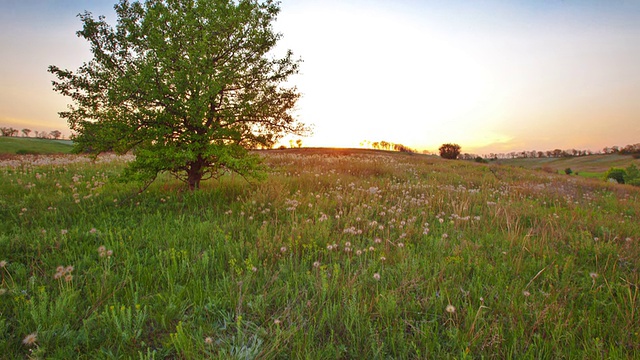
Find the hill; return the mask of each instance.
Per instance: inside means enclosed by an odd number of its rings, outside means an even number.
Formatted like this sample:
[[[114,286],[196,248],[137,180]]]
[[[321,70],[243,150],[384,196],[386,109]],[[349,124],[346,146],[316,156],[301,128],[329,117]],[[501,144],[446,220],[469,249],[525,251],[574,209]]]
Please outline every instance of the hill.
[[[635,159],[630,155],[606,154],[608,155],[595,155],[576,157],[552,158],[532,158],[506,159],[496,160],[495,164],[514,166],[530,169],[541,169],[546,168],[551,169],[556,172],[564,172],[565,169],[571,168],[574,173],[578,173],[588,177],[600,177],[608,170],[613,167],[624,168],[632,164],[640,167],[640,159]]]
[[[250,183],[230,174],[201,184],[201,191],[191,192],[169,175],[162,176],[142,194],[136,193],[142,184],[118,182],[118,175],[130,158],[106,154],[91,163],[79,155],[19,156],[0,164],[0,352],[5,358],[268,359],[467,359],[471,358],[578,359],[639,359],[640,351],[640,188],[507,166],[443,160],[437,157],[355,149],[291,149],[260,152],[268,175],[263,182]]]
[[[72,146],[72,142],[69,140],[57,140],[20,137],[0,137],[0,154],[63,154],[70,153]]]

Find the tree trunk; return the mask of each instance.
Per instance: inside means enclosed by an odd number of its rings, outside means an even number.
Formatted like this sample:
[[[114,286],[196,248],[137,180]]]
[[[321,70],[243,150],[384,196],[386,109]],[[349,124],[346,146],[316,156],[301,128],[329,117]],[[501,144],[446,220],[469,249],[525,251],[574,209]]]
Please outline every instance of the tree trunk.
[[[188,181],[189,190],[193,191],[199,189],[200,182],[202,178],[203,174],[203,167],[204,161],[199,157],[197,161],[191,163],[188,172],[188,176],[187,183]]]

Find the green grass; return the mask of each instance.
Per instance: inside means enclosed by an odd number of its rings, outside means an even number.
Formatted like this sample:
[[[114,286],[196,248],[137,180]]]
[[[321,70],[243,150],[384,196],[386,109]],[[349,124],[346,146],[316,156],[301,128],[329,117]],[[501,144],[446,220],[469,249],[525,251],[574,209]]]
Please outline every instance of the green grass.
[[[0,137],[0,154],[67,154],[71,152],[72,146],[71,141],[67,140],[54,140],[33,138],[15,137]]]
[[[141,195],[135,196],[136,185],[114,182],[125,161],[111,156],[92,164],[75,156],[53,157],[50,163],[11,160],[0,166],[0,251],[2,288],[0,298],[0,353],[7,358],[154,359],[256,359],[517,358],[638,358],[640,354],[639,288],[640,232],[640,192],[638,188],[511,167],[452,161],[417,155],[317,150],[263,152],[271,173],[266,181],[251,185],[232,175],[203,185],[203,189],[192,194],[168,177],[161,178]],[[36,333],[34,344],[23,344],[26,335]]]

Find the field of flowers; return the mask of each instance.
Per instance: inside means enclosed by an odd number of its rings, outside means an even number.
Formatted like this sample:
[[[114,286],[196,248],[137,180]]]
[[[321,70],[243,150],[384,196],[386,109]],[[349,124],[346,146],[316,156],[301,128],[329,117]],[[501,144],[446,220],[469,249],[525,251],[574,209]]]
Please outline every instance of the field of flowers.
[[[138,185],[115,181],[128,158],[105,156],[94,163],[76,155],[17,157],[0,163],[0,358],[157,359],[236,358],[240,359],[525,358],[640,358],[640,221],[640,193],[639,188],[522,169],[444,160],[428,156],[352,150],[264,151],[270,171],[266,181],[252,184],[231,175],[203,184],[203,190],[193,193],[166,176],[137,196]]]

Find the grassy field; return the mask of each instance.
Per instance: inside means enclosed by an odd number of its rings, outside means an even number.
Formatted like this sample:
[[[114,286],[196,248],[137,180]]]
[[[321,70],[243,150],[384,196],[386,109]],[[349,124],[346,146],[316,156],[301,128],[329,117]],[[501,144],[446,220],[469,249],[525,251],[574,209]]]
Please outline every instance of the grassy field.
[[[72,143],[68,140],[54,140],[33,138],[15,137],[0,137],[0,155],[5,154],[69,154],[72,148]]]
[[[633,187],[518,168],[443,160],[426,156],[350,150],[315,150],[264,151],[265,162],[271,168],[268,180],[252,185],[233,175],[203,185],[203,190],[191,194],[173,179],[164,176],[139,196],[136,185],[114,182],[127,157],[104,156],[94,163],[73,155],[16,158],[0,163],[0,354],[6,358],[105,359],[415,359],[438,358],[553,359],[640,358],[640,276],[640,190]]]
[[[636,164],[636,166],[640,166],[640,159],[635,159],[630,155],[625,155],[610,154],[606,155],[594,155],[578,157],[552,158],[535,158],[498,160],[496,163],[504,165],[523,167],[529,169],[540,169],[546,167],[562,173],[569,167],[573,172],[585,177],[598,178],[602,178],[607,170],[613,167],[621,168],[625,168],[632,164]]]

